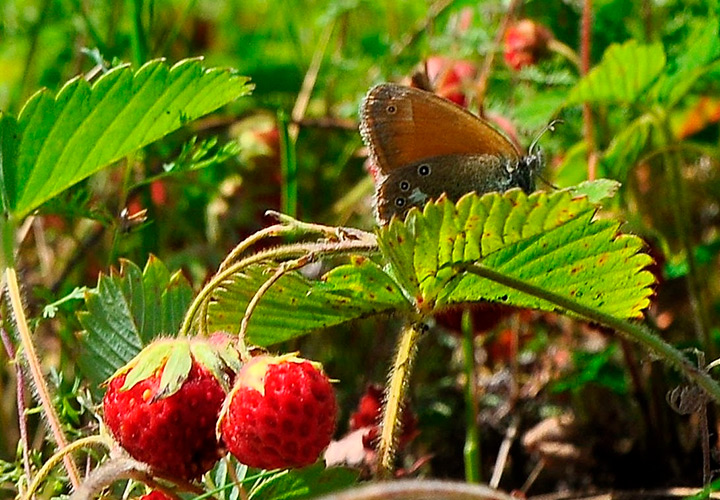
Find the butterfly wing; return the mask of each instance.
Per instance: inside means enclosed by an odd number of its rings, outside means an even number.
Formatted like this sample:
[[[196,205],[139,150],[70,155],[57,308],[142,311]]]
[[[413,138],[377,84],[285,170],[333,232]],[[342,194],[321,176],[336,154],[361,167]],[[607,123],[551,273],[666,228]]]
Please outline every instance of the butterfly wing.
[[[360,132],[371,153],[371,158],[383,174],[427,158],[448,155],[475,155],[490,154],[515,159],[521,155],[513,144],[487,122],[449,101],[429,92],[417,89],[387,83],[375,86],[370,90],[362,104]]]
[[[508,169],[514,166],[507,159],[494,155],[449,155],[430,158],[390,171],[377,185],[375,201],[376,215],[381,223],[387,223],[393,215],[403,218],[412,206],[421,207],[431,199],[437,199],[444,193],[449,199],[456,201],[467,192],[474,191],[480,194],[492,191],[505,191],[513,187],[524,187],[515,173],[518,169],[512,171]]]

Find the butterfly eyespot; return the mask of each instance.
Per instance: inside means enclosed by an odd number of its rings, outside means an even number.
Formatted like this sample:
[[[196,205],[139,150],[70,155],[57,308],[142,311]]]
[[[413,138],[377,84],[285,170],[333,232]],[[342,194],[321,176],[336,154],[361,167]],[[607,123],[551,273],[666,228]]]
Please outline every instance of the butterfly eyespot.
[[[395,205],[398,207],[404,207],[406,202],[405,198],[401,197],[399,197],[395,199]]]
[[[410,188],[410,184],[408,181],[404,180],[399,182],[399,189],[402,191],[408,191]]]
[[[391,104],[387,106],[386,111],[390,114],[394,114],[397,112],[397,108],[396,106]]]
[[[431,173],[431,169],[430,165],[426,164],[421,164],[418,168],[417,173],[421,176],[426,176],[430,174]]]

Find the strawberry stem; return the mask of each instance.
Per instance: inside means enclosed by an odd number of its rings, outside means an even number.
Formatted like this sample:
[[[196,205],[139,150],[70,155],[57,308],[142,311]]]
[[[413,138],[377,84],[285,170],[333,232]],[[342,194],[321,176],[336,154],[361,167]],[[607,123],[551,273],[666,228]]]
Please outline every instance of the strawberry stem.
[[[59,448],[66,448],[68,444],[58,416],[53,405],[49,389],[44,379],[37,352],[34,345],[22,304],[16,270],[12,267],[6,267],[5,274],[8,294],[15,323],[36,391],[36,392],[54,439]],[[63,453],[64,464],[74,490],[80,485],[79,474],[77,468],[69,455]]]
[[[394,462],[398,437],[402,429],[401,416],[404,402],[406,398],[409,381],[417,349],[417,345],[421,335],[425,330],[425,325],[419,321],[414,321],[404,326],[400,334],[394,362],[386,389],[381,428],[381,434],[378,449],[379,462],[378,467],[378,475],[385,478],[391,477],[394,469]]]

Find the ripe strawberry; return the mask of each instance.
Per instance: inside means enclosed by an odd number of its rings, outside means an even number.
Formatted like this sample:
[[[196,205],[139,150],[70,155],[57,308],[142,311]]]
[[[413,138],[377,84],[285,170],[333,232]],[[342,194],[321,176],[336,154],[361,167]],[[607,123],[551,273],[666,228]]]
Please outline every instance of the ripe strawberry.
[[[330,382],[318,364],[290,355],[276,357],[264,355],[249,361],[239,373],[234,387],[226,400],[218,425],[218,431],[229,451],[241,462],[252,467],[267,469],[302,467],[314,463],[330,441],[336,424],[337,406],[334,391]]]
[[[121,446],[135,459],[146,463],[159,473],[180,479],[195,479],[210,469],[219,457],[220,452],[214,429],[228,388],[228,376],[239,367],[239,361],[227,344],[221,344],[215,339],[162,339],[151,344],[110,378],[103,402],[105,423]]]

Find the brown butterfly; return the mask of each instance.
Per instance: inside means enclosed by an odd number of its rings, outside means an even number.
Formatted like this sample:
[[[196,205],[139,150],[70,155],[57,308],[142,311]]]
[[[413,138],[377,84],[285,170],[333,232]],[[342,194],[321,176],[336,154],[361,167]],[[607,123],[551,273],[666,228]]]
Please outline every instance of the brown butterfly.
[[[437,199],[443,192],[454,201],[472,190],[481,193],[507,190],[516,186],[527,192],[533,191],[535,175],[544,165],[543,153],[533,144],[525,157],[512,143],[486,121],[449,101],[430,92],[385,82],[372,88],[362,102],[360,132],[370,151],[371,158],[382,175],[376,188],[375,202],[377,217],[382,224],[387,223],[394,216],[403,218],[412,206],[422,207],[429,199]]]

